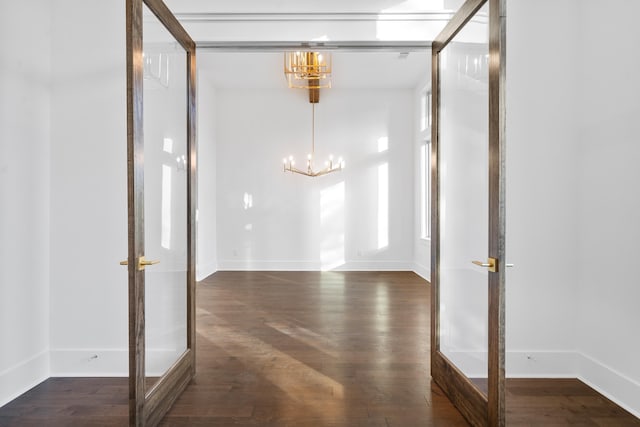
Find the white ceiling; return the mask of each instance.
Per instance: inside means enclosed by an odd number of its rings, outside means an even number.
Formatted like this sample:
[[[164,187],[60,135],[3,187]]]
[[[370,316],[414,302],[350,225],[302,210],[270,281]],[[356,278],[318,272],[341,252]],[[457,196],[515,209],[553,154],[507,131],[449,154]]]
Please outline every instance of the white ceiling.
[[[299,41],[319,40],[342,41],[361,41],[381,42],[386,40],[429,41],[444,25],[449,16],[437,14],[457,10],[464,0],[253,0],[165,0],[170,9],[178,16],[197,43],[220,41],[226,42]],[[401,58],[400,52],[378,51],[333,51],[333,88],[414,88],[428,77],[430,65],[430,51],[411,51],[407,57]],[[238,52],[198,49],[198,68],[217,88],[287,88],[283,72],[283,52],[270,51],[256,52]],[[410,15],[396,16],[387,21],[390,12]]]
[[[457,10],[465,0],[321,0],[274,0],[270,1],[256,0],[165,0],[165,2],[174,13],[317,13],[369,13],[392,12],[426,12],[446,10]]]
[[[430,71],[430,51],[412,51],[407,56],[394,52],[353,52],[337,51],[333,53],[332,87],[345,89],[358,88],[413,88],[428,78]],[[222,52],[214,53],[204,50],[197,53],[198,73],[204,73],[214,86],[220,88],[287,88],[286,80],[283,71],[283,52]]]

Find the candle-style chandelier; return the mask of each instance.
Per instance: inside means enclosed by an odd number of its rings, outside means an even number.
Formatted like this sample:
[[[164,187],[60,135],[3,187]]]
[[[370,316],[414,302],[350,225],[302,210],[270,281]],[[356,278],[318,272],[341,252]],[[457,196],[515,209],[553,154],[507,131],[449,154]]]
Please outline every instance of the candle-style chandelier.
[[[311,147],[311,151],[307,157],[306,169],[299,169],[295,167],[295,162],[293,156],[283,159],[285,173],[286,171],[312,177],[322,176],[330,173],[342,170],[344,168],[345,164],[344,160],[340,156],[334,164],[333,155],[330,155],[328,160],[324,164],[324,169],[318,171],[314,171],[315,141],[315,102],[311,102],[312,108],[312,124]]]
[[[284,58],[284,72],[288,82],[289,88],[312,89],[330,88],[332,67],[331,53],[298,51],[294,52],[286,52]]]
[[[285,172],[290,172],[312,177],[322,176],[343,169],[345,164],[341,156],[335,163],[332,154],[324,164],[324,168],[318,171],[314,171],[315,147],[315,104],[319,102],[321,88],[331,88],[331,53],[323,54],[319,52],[286,52],[284,71],[290,88],[298,88],[307,89],[309,93],[309,101],[312,105],[311,150],[307,157],[306,169],[296,169],[293,155],[283,159],[283,167]]]

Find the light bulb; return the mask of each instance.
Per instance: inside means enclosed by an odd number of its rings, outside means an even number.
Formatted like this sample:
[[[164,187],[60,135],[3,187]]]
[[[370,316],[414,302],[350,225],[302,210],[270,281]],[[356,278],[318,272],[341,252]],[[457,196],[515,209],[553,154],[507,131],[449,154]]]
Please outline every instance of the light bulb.
[[[285,163],[287,163],[287,159],[285,158],[283,158],[283,163],[287,164]]]
[[[333,156],[334,155],[330,154],[329,159],[330,160],[332,161],[333,160]]]
[[[289,161],[293,161],[293,156],[289,156]]]
[[[312,156],[311,154],[308,154],[307,158],[309,159],[307,160],[311,160]]]

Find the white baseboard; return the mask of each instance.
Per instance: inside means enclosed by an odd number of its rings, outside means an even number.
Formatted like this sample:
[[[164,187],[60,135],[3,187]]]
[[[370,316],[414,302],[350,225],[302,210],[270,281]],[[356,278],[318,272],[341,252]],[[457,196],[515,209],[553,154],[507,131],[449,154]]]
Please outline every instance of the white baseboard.
[[[431,276],[430,267],[425,266],[416,262],[416,263],[413,264],[413,272],[424,279],[425,280],[429,282],[431,281]]]
[[[576,378],[578,374],[577,367],[577,360],[578,354],[573,351],[508,351],[506,355],[506,360],[505,365],[507,377],[520,378]]]
[[[487,352],[471,351],[465,350],[461,351],[448,349],[450,350],[443,349],[442,353],[466,375],[471,378],[479,378],[486,377],[487,361]]]
[[[506,353],[506,376],[513,378],[574,378],[578,377],[577,366],[577,353],[569,351],[534,351],[514,351]],[[475,351],[445,351],[445,355],[470,377],[486,375],[487,353]]]
[[[629,378],[617,371],[590,357],[580,353],[578,359],[579,379],[600,393],[640,419],[640,383]]]
[[[0,407],[13,400],[48,378],[50,370],[49,359],[49,352],[45,350],[39,353],[23,362],[8,369],[0,373]]]
[[[218,271],[324,271],[328,270],[333,271],[413,271],[413,263],[404,261],[348,261],[339,265],[324,265],[319,261],[265,261],[243,260],[222,260],[218,262]]]
[[[413,266],[411,262],[401,261],[375,261],[349,261],[341,266],[331,269],[334,271],[413,271]]]
[[[128,376],[128,349],[54,349],[50,351],[51,369],[51,377],[124,377]]]
[[[128,377],[128,349],[57,349],[50,352],[51,368],[51,377]],[[174,363],[182,352],[173,350],[147,350],[146,370],[149,376],[159,376]]]
[[[196,266],[196,281],[200,281],[204,279],[214,273],[219,269],[216,261],[204,264],[200,264]]]

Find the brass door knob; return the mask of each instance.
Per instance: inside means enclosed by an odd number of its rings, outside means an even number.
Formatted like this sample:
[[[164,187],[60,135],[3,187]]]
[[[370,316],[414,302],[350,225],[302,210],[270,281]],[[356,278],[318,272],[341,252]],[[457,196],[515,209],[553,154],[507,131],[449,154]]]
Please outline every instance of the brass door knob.
[[[143,256],[141,256],[140,258],[139,256],[137,268],[140,271],[144,270],[146,266],[151,265],[157,264],[161,261],[157,260],[148,260]],[[119,263],[121,265],[128,265],[128,260],[124,260]]]

